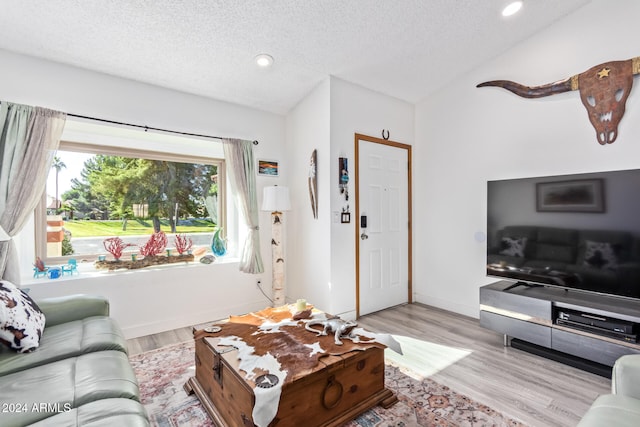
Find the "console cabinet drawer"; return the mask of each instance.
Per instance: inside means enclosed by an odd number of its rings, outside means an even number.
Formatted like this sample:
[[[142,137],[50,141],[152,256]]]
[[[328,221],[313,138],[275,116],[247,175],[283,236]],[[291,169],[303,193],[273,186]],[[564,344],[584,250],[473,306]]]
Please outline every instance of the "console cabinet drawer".
[[[633,349],[627,346],[621,345],[579,334],[556,329],[552,329],[552,349],[597,362],[608,366],[612,366],[618,358],[624,355],[633,353],[640,354],[640,350]]]
[[[528,342],[547,347],[551,347],[551,329],[550,327],[508,317],[485,311],[480,311],[480,325],[484,327],[512,337],[518,338]]]
[[[509,311],[544,320],[552,321],[552,302],[547,300],[538,299],[493,289],[480,288],[480,304],[491,307],[498,308],[501,310]]]

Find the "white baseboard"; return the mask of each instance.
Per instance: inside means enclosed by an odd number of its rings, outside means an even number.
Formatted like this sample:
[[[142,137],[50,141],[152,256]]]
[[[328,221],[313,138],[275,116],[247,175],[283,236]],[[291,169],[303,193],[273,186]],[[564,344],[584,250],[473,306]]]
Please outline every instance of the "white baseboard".
[[[470,317],[479,318],[479,306],[471,306],[454,302],[454,301],[442,299],[432,296],[419,293],[414,293],[414,302],[425,304]]]
[[[353,310],[337,314],[341,319],[346,320],[356,320],[356,311],[354,310]]]
[[[126,339],[131,339],[163,332],[184,327],[188,327],[204,323],[226,319],[232,314],[237,313],[239,314],[257,311],[264,309],[265,305],[263,301],[254,301],[254,302],[233,306],[225,307],[222,309],[208,310],[195,313],[192,312],[177,316],[155,320],[150,322],[121,328],[124,334]]]

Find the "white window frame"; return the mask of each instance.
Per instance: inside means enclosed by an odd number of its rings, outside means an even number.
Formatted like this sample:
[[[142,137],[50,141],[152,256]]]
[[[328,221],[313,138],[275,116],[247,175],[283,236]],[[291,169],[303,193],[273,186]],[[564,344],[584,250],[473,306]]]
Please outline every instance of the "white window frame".
[[[175,162],[180,163],[208,164],[217,166],[218,180],[218,204],[219,208],[218,217],[218,226],[222,228],[222,235],[226,236],[225,232],[227,223],[227,193],[226,167],[224,159],[181,154],[123,147],[102,145],[87,143],[67,141],[61,140],[57,150],[95,154],[99,154]],[[55,264],[64,263],[71,258],[79,258],[78,254],[56,257],[47,257],[47,215],[46,210],[47,198],[46,191],[44,191],[40,202],[34,211],[35,247],[36,257],[40,257],[46,264]],[[95,261],[100,254],[81,255],[82,260]]]

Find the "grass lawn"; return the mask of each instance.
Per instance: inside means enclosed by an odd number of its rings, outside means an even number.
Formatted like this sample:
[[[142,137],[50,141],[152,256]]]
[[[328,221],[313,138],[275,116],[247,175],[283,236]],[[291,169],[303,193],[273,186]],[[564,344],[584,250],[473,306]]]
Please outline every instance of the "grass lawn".
[[[151,235],[153,231],[152,221],[136,219],[127,221],[126,231],[122,231],[123,223],[121,220],[66,220],[63,227],[71,233],[73,237],[113,236],[132,235]],[[216,228],[215,224],[210,221],[202,219],[191,219],[187,220],[180,220],[177,229],[177,233],[202,232],[213,232]],[[172,231],[168,220],[160,220],[161,224],[161,230],[168,234]]]

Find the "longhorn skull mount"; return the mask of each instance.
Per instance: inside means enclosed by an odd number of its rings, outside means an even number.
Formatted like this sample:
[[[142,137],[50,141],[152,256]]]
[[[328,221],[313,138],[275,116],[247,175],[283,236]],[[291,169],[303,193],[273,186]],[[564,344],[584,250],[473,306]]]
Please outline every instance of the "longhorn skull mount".
[[[626,103],[633,84],[633,77],[640,73],[640,56],[627,60],[609,62],[597,65],[581,73],[566,79],[545,85],[530,87],[512,81],[504,80],[490,81],[478,84],[477,87],[497,86],[506,89],[521,97],[528,98],[539,98],[570,91],[579,90],[581,100],[587,110],[589,118],[596,132],[598,142],[602,145],[614,143],[618,135],[618,126],[624,114]]]

